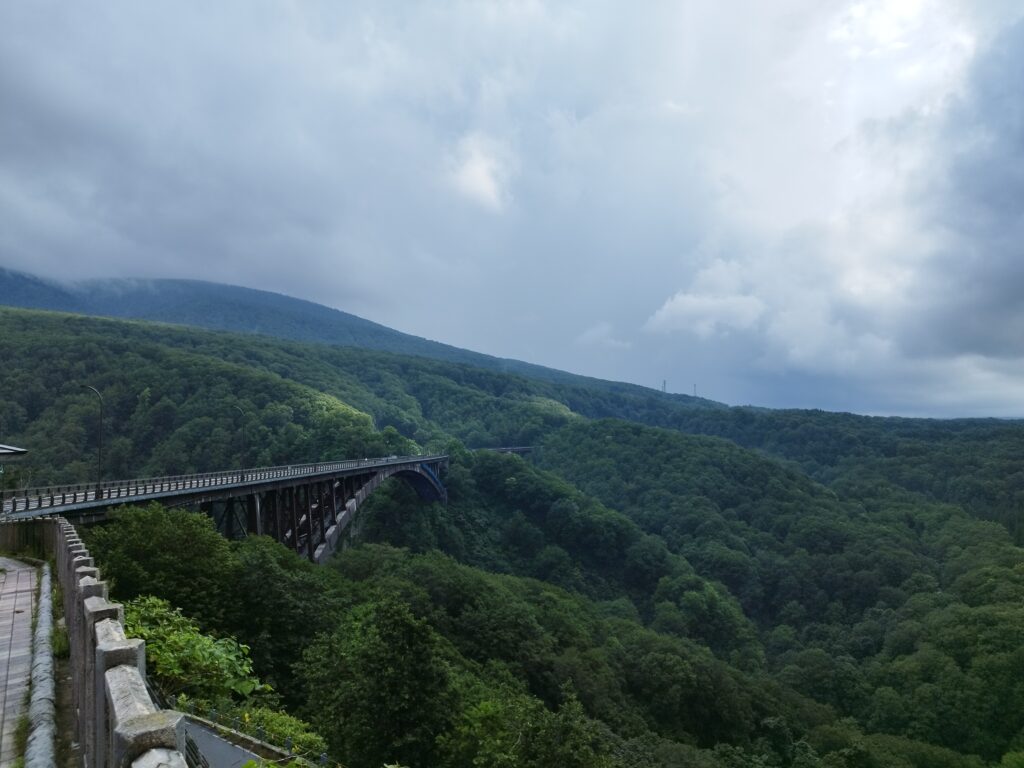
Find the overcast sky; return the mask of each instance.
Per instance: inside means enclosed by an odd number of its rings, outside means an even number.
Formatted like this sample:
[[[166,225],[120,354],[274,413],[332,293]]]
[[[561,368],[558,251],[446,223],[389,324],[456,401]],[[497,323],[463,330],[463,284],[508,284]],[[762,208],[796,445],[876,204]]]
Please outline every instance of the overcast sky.
[[[476,350],[612,379],[626,380],[731,402],[891,414],[1024,416],[1024,2],[938,0],[686,2],[217,2],[44,2],[0,2],[0,265],[61,279],[116,276],[198,278],[278,291],[345,310],[408,332]]]

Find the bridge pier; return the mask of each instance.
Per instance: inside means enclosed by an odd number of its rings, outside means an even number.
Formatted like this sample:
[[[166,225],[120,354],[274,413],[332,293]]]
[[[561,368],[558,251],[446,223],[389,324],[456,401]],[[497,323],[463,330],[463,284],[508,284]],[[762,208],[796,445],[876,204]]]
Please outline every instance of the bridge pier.
[[[282,543],[287,544],[298,552],[298,524],[296,494],[296,488],[292,487],[284,491],[286,510],[286,524],[290,527],[282,539]]]
[[[318,505],[317,516],[319,531],[315,544],[310,548],[315,557],[315,549],[320,546],[326,538],[328,511],[328,502],[326,490],[327,481],[320,481],[315,484]]]
[[[281,492],[277,489],[273,489],[267,492],[267,500],[270,504],[269,517],[271,524],[271,536],[278,541],[283,541]]]
[[[310,560],[314,562],[314,548],[315,544],[314,523],[314,509],[312,493],[311,492],[312,486],[307,484],[303,488],[304,506],[306,525],[306,534],[305,549]]]
[[[260,497],[258,493],[253,493],[246,497],[247,534],[263,535],[264,531],[264,527],[261,512]]]

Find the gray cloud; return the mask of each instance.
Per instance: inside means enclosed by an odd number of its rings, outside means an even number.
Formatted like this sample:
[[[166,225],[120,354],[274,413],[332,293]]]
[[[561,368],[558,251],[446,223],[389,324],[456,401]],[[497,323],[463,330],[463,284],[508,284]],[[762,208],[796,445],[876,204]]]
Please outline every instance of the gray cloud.
[[[783,2],[653,4],[640,14],[613,2],[453,3],[106,3],[99,6],[7,3],[0,11],[0,264],[53,277],[134,276],[197,277],[286,292],[447,342],[591,374],[699,393],[727,401],[892,412],[1021,414],[1019,261],[1020,111],[1012,96],[1022,77],[1018,26],[991,41],[1019,9],[922,0],[923,4]],[[955,369],[957,398],[944,384]]]
[[[685,121],[660,109],[661,84],[647,81],[637,63],[621,68],[615,51],[640,60],[666,54],[642,46],[647,35],[665,36],[655,20],[633,19],[638,38],[624,43],[606,11],[582,15],[579,8],[552,10],[538,4],[459,5],[445,12],[398,3],[292,7],[238,5],[215,14],[192,7],[108,5],[102,10],[70,9],[65,25],[52,28],[46,8],[7,8],[4,80],[3,162],[11,171],[0,185],[8,210],[4,252],[10,265],[66,277],[98,274],[189,275],[286,290],[432,335],[508,354],[525,352],[521,339],[549,334],[551,325],[565,319],[565,341],[592,319],[586,311],[573,320],[566,293],[593,307],[607,302],[628,261],[643,261],[652,276],[691,239],[703,201],[698,160],[672,150],[687,129]],[[651,277],[637,302],[656,300]],[[497,315],[492,310],[496,292],[510,300]],[[440,302],[448,313],[423,312]],[[474,337],[472,328],[497,335]]]
[[[920,183],[924,223],[942,234],[942,243],[921,277],[917,316],[910,324],[909,351],[946,355],[971,354],[997,359],[1020,358],[1024,353],[1024,127],[1020,85],[1024,80],[1024,22],[1018,22],[1002,33],[973,64],[964,95],[951,104],[935,143],[934,164],[924,175]]]

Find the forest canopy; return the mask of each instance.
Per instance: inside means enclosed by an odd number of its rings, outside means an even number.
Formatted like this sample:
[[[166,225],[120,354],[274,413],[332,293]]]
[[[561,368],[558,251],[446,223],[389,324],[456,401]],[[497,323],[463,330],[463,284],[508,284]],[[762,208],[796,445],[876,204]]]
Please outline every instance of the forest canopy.
[[[93,385],[104,395],[104,474],[110,478],[438,450],[451,455],[447,505],[425,503],[403,484],[389,481],[361,508],[358,540],[324,567],[316,567],[269,539],[255,536],[228,542],[201,515],[153,507],[123,510],[86,534],[119,600],[134,600],[155,626],[207,635],[235,666],[236,688],[211,686],[200,695],[283,719],[346,765],[379,767],[384,761],[413,766],[1011,766],[1024,759],[1024,552],[1020,547],[1024,476],[1014,463],[1024,447],[1024,430],[1017,422],[881,419],[816,412],[721,408],[573,381],[540,380],[459,364],[357,349],[0,308],[0,439],[30,448],[24,463],[3,475],[5,485],[93,479],[99,415]],[[533,445],[526,459],[477,449],[500,445]]]

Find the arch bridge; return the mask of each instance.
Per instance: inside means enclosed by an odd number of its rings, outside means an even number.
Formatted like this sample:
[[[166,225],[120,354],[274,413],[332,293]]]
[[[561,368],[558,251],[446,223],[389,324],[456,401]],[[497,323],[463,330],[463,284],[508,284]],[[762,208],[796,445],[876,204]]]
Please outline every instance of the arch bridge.
[[[360,504],[390,476],[408,482],[423,499],[447,502],[447,492],[440,478],[448,466],[448,455],[429,455],[380,458],[234,470],[220,472],[73,485],[0,492],[2,519],[10,520],[42,516],[61,515],[73,523],[86,524],[103,520],[110,510],[123,505],[158,501],[169,507],[198,507],[212,516],[219,531],[229,538],[266,534],[315,562],[322,562],[340,546],[342,534],[350,531]]]

